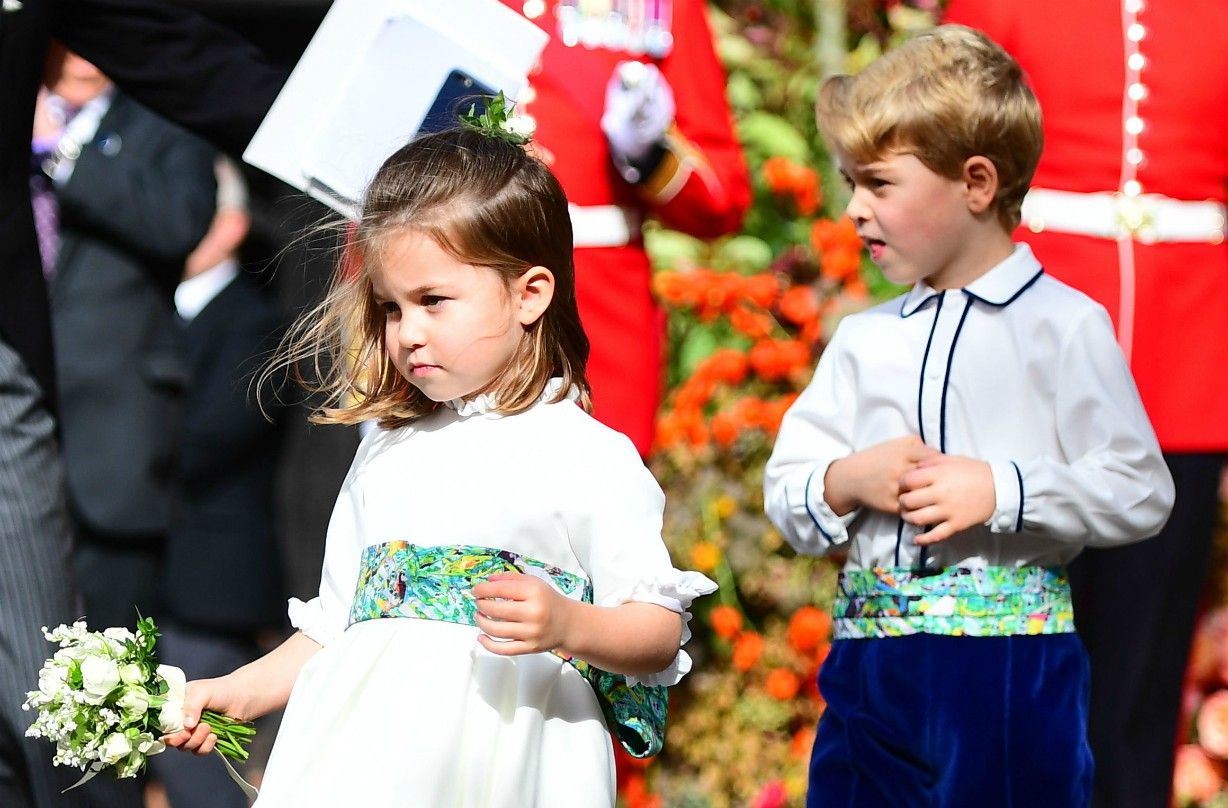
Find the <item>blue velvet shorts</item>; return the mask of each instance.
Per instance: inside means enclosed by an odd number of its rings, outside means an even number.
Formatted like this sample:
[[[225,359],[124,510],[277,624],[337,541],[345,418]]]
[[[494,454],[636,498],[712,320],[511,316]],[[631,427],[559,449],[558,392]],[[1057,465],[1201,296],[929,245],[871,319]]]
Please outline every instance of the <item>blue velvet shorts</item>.
[[[837,640],[819,673],[819,687],[828,705],[819,725],[811,762],[807,808],[1032,808],[1081,808],[1090,802],[1093,762],[1086,736],[1089,678],[1087,657],[1076,633],[1031,636],[966,637],[923,634],[886,638]]]

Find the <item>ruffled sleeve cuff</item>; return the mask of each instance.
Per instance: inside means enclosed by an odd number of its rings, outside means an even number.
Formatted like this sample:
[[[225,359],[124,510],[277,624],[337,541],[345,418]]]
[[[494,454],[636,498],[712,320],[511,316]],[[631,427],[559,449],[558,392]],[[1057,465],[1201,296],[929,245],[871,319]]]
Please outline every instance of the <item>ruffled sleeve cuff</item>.
[[[676,684],[691,670],[692,662],[688,654],[682,649],[692,636],[689,625],[692,616],[688,610],[695,598],[717,591],[717,584],[698,572],[671,569],[667,574],[648,579],[642,579],[622,589],[614,591],[602,597],[596,605],[610,607],[629,602],[654,603],[681,615],[683,622],[679,650],[670,666],[656,673],[642,676],[625,675],[628,685],[671,686]]]
[[[314,641],[323,646],[337,639],[344,628],[339,629],[329,621],[324,611],[320,598],[316,597],[306,602],[291,597],[288,602],[288,617],[292,626]]]

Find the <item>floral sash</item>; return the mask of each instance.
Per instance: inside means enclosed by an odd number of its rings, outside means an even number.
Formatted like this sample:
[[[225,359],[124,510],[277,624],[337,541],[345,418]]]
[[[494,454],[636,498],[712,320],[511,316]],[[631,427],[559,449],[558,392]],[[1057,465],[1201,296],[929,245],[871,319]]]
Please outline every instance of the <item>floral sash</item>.
[[[999,636],[1067,633],[1075,630],[1069,582],[1062,568],[1028,567],[947,568],[933,574],[902,568],[879,568],[840,573],[833,611],[835,639],[880,638],[922,633],[961,636]]]
[[[417,546],[404,541],[393,541],[364,548],[358,582],[349,617],[349,624],[387,617],[406,617],[475,625],[476,606],[471,587],[496,573],[515,572],[541,577],[570,599],[592,603],[592,585],[583,578],[513,552],[481,546]],[[664,740],[668,695],[665,686],[628,685],[623,675],[609,672],[554,651],[587,679],[595,692],[608,726],[629,754],[638,758],[653,756],[661,750]]]

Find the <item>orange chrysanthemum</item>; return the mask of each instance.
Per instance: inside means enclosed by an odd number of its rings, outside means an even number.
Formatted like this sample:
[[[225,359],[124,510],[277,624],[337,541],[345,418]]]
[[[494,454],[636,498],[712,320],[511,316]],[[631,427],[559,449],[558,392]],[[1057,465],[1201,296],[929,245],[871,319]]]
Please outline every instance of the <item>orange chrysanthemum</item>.
[[[819,644],[826,641],[830,633],[832,622],[830,616],[825,612],[813,606],[803,606],[794,612],[790,620],[787,633],[790,644],[801,653],[806,654],[812,653],[818,648]]]
[[[735,669],[743,672],[747,671],[757,663],[763,652],[764,642],[761,636],[754,632],[746,632],[739,635],[735,640],[733,645],[732,662]]]
[[[719,636],[728,640],[736,636],[743,626],[742,613],[734,607],[722,604],[713,608],[709,614],[708,619],[713,631]]]
[[[796,697],[800,688],[801,683],[799,678],[793,671],[783,668],[775,668],[769,672],[765,680],[765,689],[772,697],[782,701],[787,701]]]

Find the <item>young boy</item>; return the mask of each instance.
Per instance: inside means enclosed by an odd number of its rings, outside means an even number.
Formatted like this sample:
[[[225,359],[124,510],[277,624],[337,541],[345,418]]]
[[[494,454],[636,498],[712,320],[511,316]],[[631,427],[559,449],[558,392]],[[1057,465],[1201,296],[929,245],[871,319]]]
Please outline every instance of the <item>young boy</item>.
[[[1085,546],[1121,544],[1152,536],[1171,512],[1174,487],[1103,308],[1047,275],[1026,246],[1012,244],[1011,234],[1041,150],[1040,110],[1015,61],[983,34],[958,26],[944,26],[910,40],[857,74],[830,79],[821,89],[817,119],[853,192],[847,212],[887,278],[913,287],[902,297],[844,319],[824,353],[811,383],[786,416],[764,478],[766,512],[794,547],[805,554],[848,553],[834,603],[835,641],[819,680],[827,705],[812,753],[808,806],[1082,806],[1089,802],[1092,762],[1086,741],[1087,661],[1074,629],[1069,589],[1062,567]]]

